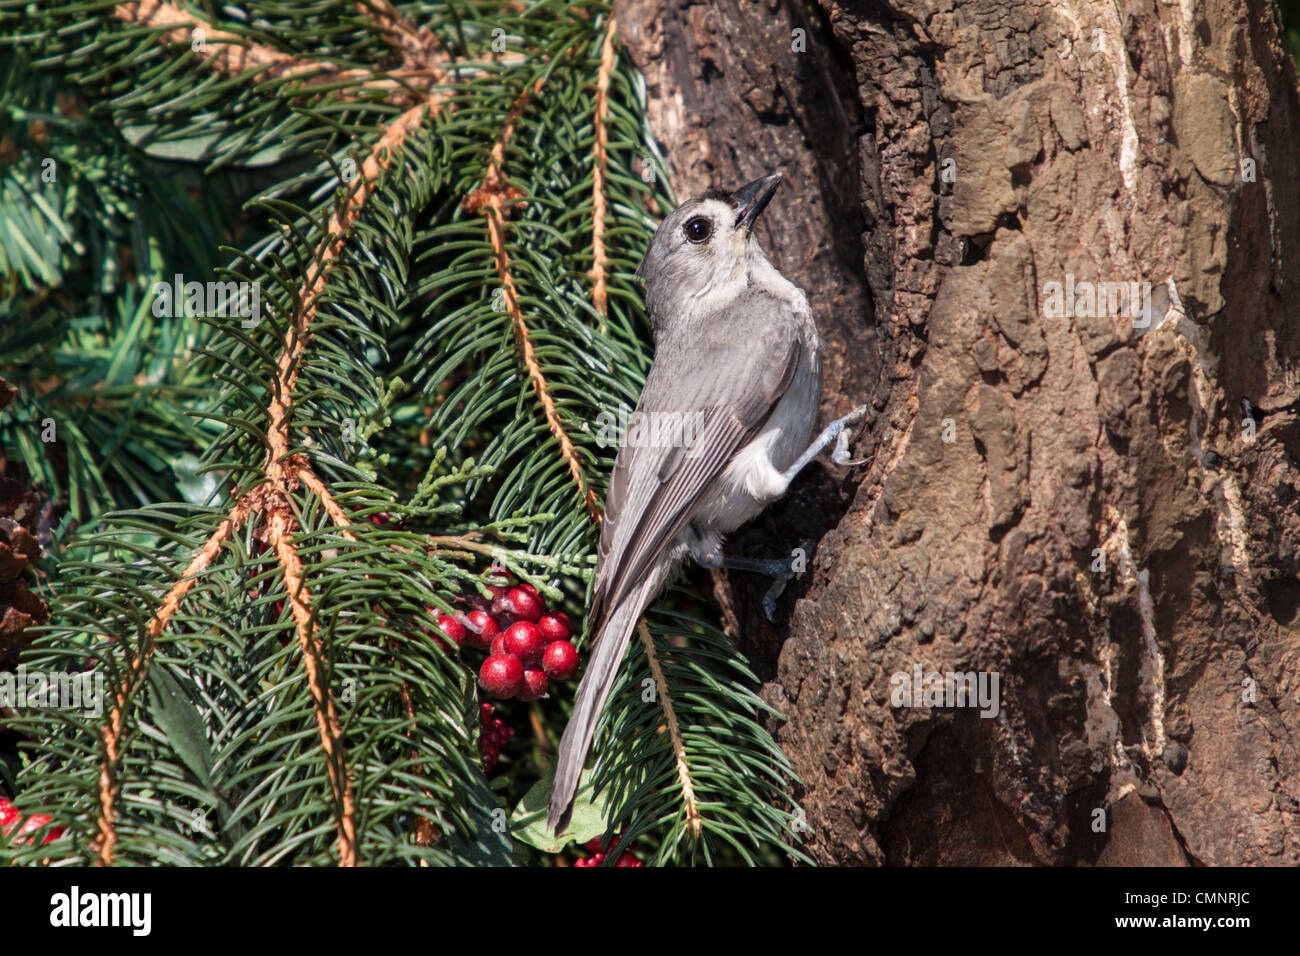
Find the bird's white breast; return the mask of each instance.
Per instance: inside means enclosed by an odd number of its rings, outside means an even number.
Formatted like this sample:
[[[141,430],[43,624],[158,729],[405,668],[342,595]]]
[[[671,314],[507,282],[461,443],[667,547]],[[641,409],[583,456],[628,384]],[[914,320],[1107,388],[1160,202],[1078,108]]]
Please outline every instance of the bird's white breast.
[[[819,407],[821,383],[818,336],[804,294],[764,261],[766,271],[753,276],[771,293],[789,302],[801,329],[804,368],[796,375],[758,435],[738,451],[706,496],[706,503],[697,513],[710,516],[707,529],[699,528],[718,540],[754,517],[768,504],[785,493],[789,484],[783,473],[809,445],[813,436]]]

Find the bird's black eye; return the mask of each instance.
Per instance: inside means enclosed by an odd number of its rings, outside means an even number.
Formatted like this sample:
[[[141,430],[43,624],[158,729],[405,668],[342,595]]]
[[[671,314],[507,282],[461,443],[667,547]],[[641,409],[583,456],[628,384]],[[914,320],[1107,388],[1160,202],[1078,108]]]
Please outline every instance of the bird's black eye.
[[[711,219],[701,216],[697,216],[687,221],[682,229],[687,240],[694,243],[702,243],[709,239],[713,231],[713,224]]]

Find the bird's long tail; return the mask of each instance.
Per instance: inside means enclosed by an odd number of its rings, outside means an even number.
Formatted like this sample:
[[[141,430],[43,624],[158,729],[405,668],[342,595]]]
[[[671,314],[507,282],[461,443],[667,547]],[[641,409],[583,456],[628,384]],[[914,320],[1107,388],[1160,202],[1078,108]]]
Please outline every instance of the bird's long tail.
[[[665,576],[664,565],[655,565],[642,584],[628,595],[607,618],[592,648],[586,670],[579,687],[573,711],[560,742],[553,783],[547,814],[547,827],[554,833],[560,833],[568,824],[579,780],[599,717],[610,694],[632,633],[646,607],[657,592]]]

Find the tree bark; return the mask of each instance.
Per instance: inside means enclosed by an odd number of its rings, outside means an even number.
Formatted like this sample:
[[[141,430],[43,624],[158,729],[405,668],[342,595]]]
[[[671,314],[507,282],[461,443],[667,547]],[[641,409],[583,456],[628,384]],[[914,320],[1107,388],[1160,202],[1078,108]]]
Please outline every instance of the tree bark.
[[[789,188],[767,210],[765,244],[778,268],[807,291],[829,349],[824,419],[868,400],[877,414],[855,451],[875,453],[870,467],[814,475],[732,545],[754,553],[820,538],[815,558],[780,631],[763,624],[756,606],[765,584],[733,577],[745,647],[758,658],[767,697],[787,716],[777,736],[802,780],[793,793],[807,814],[811,852],[820,863],[975,864],[1292,864],[1300,863],[1300,423],[1300,96],[1271,1],[1021,3],[822,0],[818,12],[792,2],[633,0],[616,8],[620,38],[647,78],[652,124],[680,196],[784,168]],[[893,692],[918,664],[923,672],[996,673],[1001,691],[995,717],[965,706],[896,706]],[[1127,300],[1088,304],[1087,283],[1139,283],[1150,309],[1134,318]]]

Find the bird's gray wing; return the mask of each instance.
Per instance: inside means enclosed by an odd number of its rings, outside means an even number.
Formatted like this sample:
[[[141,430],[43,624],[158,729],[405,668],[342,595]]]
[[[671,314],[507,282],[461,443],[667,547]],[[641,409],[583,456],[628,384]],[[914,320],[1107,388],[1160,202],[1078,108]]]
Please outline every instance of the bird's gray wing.
[[[617,457],[606,500],[592,605],[588,618],[589,634],[596,635],[607,614],[634,588],[660,553],[695,515],[697,503],[738,452],[760,431],[793,378],[803,350],[791,307],[767,296],[745,296],[745,321],[694,330],[692,347],[661,348],[643,390],[637,412],[697,414],[693,445],[662,448],[624,443]]]
[[[699,416],[693,444],[663,447],[625,442],[618,455],[606,500],[592,606],[587,617],[590,654],[571,716],[559,743],[546,825],[556,834],[566,828],[587,752],[637,620],[667,578],[671,562],[662,561],[665,550],[696,513],[700,500],[742,447],[760,431],[791,382],[802,354],[798,323],[791,307],[760,293],[748,293],[730,315],[711,316],[684,330],[684,336],[661,340],[636,411]]]

